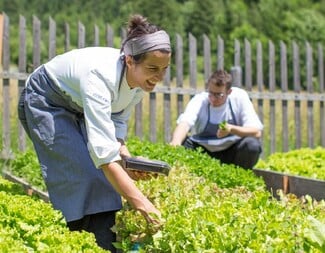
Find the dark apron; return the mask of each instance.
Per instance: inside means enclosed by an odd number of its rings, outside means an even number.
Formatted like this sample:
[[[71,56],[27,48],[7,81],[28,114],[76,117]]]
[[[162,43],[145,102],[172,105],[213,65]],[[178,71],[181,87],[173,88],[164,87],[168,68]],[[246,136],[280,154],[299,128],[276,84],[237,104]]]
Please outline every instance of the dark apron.
[[[222,138],[218,138],[217,136],[217,132],[220,124],[215,124],[210,122],[210,104],[208,104],[208,117],[206,125],[203,131],[190,137],[190,139],[198,144],[203,146],[207,149],[212,152],[220,151],[226,149],[232,145],[240,139],[240,137],[235,135],[231,134]],[[232,117],[232,119],[226,121],[230,124],[236,125],[236,121],[233,109],[229,99],[229,102],[228,102]]]

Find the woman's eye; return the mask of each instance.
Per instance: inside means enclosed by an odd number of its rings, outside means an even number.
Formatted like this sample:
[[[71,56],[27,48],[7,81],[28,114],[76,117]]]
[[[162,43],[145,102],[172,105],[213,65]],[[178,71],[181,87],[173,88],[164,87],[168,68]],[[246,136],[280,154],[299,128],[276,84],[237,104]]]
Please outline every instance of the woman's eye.
[[[149,68],[149,71],[152,72],[156,72],[158,70],[155,68]]]

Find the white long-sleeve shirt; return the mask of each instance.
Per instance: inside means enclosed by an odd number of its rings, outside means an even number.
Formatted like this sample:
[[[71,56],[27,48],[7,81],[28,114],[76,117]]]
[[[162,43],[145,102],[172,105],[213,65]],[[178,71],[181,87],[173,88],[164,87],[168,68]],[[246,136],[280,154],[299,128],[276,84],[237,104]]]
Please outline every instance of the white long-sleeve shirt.
[[[57,56],[44,65],[47,72],[54,83],[80,107],[83,108],[88,138],[88,149],[96,167],[113,161],[120,160],[119,152],[120,144],[116,138],[125,139],[127,132],[127,122],[134,107],[143,97],[143,93],[142,89],[138,88],[131,89],[126,82],[125,75],[121,76],[123,65],[120,56],[120,49],[104,47],[88,47],[90,48],[76,49],[64,54]]]
[[[177,125],[181,122],[186,122],[190,126],[192,134],[196,134],[201,133],[204,129],[207,123],[208,117],[208,110],[210,110],[210,122],[215,124],[219,124],[224,120],[231,120],[232,114],[229,105],[229,99],[231,104],[235,119],[236,125],[241,126],[251,127],[255,127],[262,131],[263,125],[258,117],[246,91],[240,88],[232,87],[232,91],[227,98],[227,102],[219,107],[213,107],[209,106],[208,92],[202,92],[194,96],[189,102],[186,107],[184,112],[179,116],[177,120]]]

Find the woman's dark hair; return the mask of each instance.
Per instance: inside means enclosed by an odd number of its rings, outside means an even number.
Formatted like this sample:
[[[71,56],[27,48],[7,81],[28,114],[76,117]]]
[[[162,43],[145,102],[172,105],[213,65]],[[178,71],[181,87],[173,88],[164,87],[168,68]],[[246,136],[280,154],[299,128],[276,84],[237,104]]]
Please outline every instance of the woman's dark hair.
[[[142,35],[154,33],[162,29],[155,25],[150,23],[146,18],[139,14],[135,14],[131,16],[130,17],[127,26],[127,36],[123,43],[122,42],[121,52],[122,52],[127,41],[128,41],[134,38],[144,36]],[[139,63],[143,60],[144,60],[146,53],[143,53],[138,55],[134,55],[133,58],[135,62]]]

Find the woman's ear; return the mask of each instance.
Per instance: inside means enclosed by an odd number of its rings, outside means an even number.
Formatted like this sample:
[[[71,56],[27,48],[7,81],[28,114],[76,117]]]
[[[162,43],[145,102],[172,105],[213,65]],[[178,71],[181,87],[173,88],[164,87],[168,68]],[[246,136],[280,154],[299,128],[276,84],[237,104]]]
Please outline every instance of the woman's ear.
[[[129,69],[132,65],[133,63],[133,57],[129,55],[127,55],[125,59],[126,64]]]

